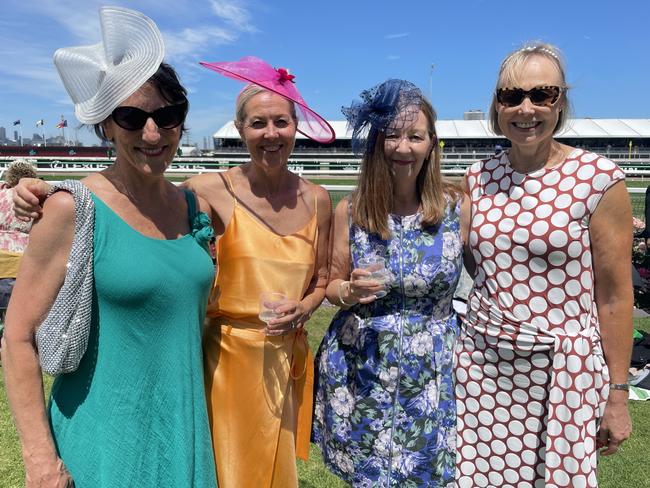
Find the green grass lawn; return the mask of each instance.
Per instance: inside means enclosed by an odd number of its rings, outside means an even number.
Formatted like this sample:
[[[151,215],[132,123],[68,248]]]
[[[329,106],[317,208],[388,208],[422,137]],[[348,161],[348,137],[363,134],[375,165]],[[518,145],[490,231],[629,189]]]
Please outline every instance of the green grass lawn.
[[[650,474],[645,466],[650,452],[650,402],[630,402],[630,408],[634,425],[634,435],[624,445],[622,452],[612,457],[601,458],[599,480],[601,488],[650,488]],[[19,443],[10,415],[4,390],[4,381],[0,378],[0,488],[23,487],[23,471]],[[300,486],[306,488],[344,488],[348,485],[328,472],[323,464],[319,449],[313,445],[309,462],[298,461],[298,469]],[[336,308],[323,306],[314,315],[308,326],[310,344],[315,352]],[[635,327],[650,331],[650,319],[635,319]],[[46,379],[46,388],[51,387],[51,380]]]
[[[647,178],[633,178],[635,179],[630,178],[626,179],[626,184],[628,187],[643,188],[648,188],[646,187],[650,185],[650,179],[646,177]]]

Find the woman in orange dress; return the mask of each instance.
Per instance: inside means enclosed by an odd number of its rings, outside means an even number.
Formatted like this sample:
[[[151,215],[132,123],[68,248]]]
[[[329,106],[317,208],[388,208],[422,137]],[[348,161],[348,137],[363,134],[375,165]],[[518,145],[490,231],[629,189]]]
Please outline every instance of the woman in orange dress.
[[[220,488],[297,487],[296,456],[306,459],[308,455],[312,407],[312,360],[303,326],[323,299],[327,282],[327,258],[331,203],[326,190],[303,179],[289,171],[287,163],[293,149],[297,130],[321,142],[333,141],[334,132],[326,122],[308,108],[295,89],[292,76],[282,69],[276,70],[257,58],[245,58],[238,62],[204,64],[209,68],[227,76],[250,82],[237,98],[235,125],[251,156],[251,161],[219,175],[202,175],[189,180],[189,186],[209,201],[213,211],[212,220],[219,238],[217,242],[218,271],[208,309],[208,321],[204,341],[206,391]],[[261,292],[280,292],[288,298],[275,311],[279,317],[265,324],[258,316]]]

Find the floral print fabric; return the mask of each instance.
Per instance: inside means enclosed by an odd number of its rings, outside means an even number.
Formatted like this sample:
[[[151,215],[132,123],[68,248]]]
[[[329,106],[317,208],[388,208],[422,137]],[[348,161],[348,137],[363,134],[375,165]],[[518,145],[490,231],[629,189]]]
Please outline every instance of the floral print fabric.
[[[453,368],[453,351],[457,335],[457,319],[452,307],[452,298],[462,266],[462,248],[459,231],[458,205],[450,205],[442,222],[437,226],[422,228],[420,214],[409,216],[389,216],[389,223],[393,237],[386,242],[354,225],[350,227],[351,267],[363,256],[376,253],[385,257],[390,278],[387,296],[367,305],[358,305],[337,313],[323,339],[316,359],[317,375],[314,438],[322,449],[325,462],[331,471],[357,487],[440,487],[453,483],[455,462],[456,410],[452,380]]]
[[[27,246],[32,222],[24,222],[17,219],[14,214],[14,207],[12,199],[13,189],[3,186],[0,189],[0,250],[19,253],[22,253]]]

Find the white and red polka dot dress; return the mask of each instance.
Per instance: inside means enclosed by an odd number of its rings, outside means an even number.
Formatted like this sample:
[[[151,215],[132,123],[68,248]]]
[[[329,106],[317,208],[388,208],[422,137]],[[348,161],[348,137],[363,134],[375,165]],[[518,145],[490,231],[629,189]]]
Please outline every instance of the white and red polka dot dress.
[[[518,173],[511,168],[506,154],[474,164],[467,173],[471,202],[471,226],[469,242],[477,267],[475,283],[468,300],[468,310],[456,351],[457,368],[458,442],[457,482],[459,487],[597,487],[596,469],[597,457],[596,440],[597,426],[606,398],[609,379],[603,356],[594,296],[589,221],[603,194],[617,181],[624,179],[624,174],[613,162],[583,150],[574,150],[562,164],[527,174]]]

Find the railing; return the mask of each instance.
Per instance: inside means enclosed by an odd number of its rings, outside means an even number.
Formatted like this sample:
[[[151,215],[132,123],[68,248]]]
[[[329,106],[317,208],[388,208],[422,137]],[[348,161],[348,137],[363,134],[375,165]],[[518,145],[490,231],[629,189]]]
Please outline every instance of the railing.
[[[359,159],[319,158],[299,158],[291,157],[288,162],[289,169],[302,176],[337,179],[348,179],[356,177],[359,173]],[[40,175],[53,177],[67,175],[81,176],[100,171],[108,167],[113,161],[107,158],[84,158],[82,163],[79,158],[69,157],[59,158],[35,158],[29,159],[37,168]],[[175,160],[167,171],[168,175],[178,178],[191,176],[204,173],[221,172],[248,161],[249,157],[240,156],[225,159],[205,158],[201,157],[181,158]],[[646,159],[614,159],[630,177],[638,177],[642,179],[650,176],[650,157]],[[463,175],[469,166],[479,159],[472,154],[472,158],[458,159],[452,159],[444,158],[441,163],[442,173],[448,176],[458,177]],[[0,158],[0,179],[7,166],[13,158]]]

